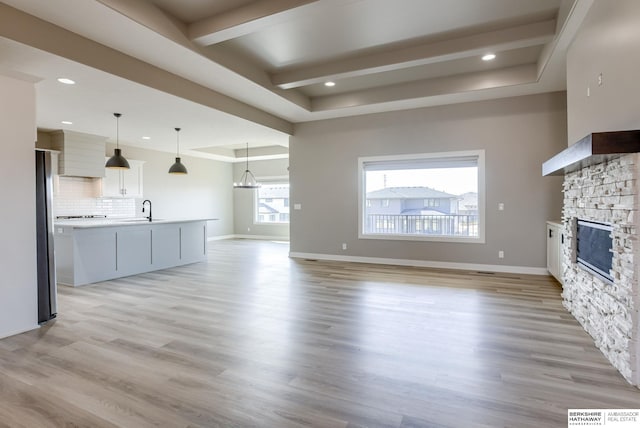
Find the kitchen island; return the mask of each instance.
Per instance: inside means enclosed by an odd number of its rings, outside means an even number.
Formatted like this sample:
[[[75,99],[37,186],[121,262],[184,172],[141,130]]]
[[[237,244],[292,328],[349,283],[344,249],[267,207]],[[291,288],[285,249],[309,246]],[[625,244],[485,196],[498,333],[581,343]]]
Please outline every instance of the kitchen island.
[[[57,282],[62,285],[77,286],[188,264],[207,260],[207,221],[216,219],[154,220],[150,222],[144,218],[133,219],[68,220],[54,222],[54,236]]]

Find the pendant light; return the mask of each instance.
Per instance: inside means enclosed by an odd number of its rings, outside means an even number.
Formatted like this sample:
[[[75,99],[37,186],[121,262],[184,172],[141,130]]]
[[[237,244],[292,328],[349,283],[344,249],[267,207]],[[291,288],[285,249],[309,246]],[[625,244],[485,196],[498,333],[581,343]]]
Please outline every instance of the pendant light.
[[[181,163],[181,160],[179,152],[179,132],[182,128],[174,128],[177,133],[177,154],[175,159],[175,163],[171,166],[169,170],[169,174],[183,174],[181,175],[187,174],[187,170],[185,166]]]
[[[122,156],[121,151],[119,147],[119,119],[121,116],[120,112],[112,114],[116,117],[116,130],[117,128],[116,137],[116,147],[114,150],[114,155],[110,158],[108,160],[105,165],[106,168],[115,169],[129,169],[130,167],[128,161]]]
[[[240,182],[234,184],[234,188],[240,188],[253,189],[261,187],[261,184],[257,182],[254,176],[249,169],[249,159],[248,142],[246,145],[246,168],[245,172],[241,176]]]

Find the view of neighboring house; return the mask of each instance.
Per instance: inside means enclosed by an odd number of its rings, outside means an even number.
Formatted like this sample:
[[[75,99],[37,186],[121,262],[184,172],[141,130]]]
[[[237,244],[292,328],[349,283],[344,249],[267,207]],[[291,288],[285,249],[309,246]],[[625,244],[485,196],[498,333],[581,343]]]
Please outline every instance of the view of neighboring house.
[[[461,195],[455,195],[426,187],[391,187],[368,192],[366,198],[365,233],[398,234],[421,234],[455,236],[477,236],[477,193],[472,192]]]
[[[458,204],[458,213],[462,215],[478,215],[478,194],[475,192],[467,192],[459,195]]]
[[[289,221],[289,184],[266,184],[261,187],[257,193],[258,203],[257,217],[256,221],[259,223],[285,223]]]

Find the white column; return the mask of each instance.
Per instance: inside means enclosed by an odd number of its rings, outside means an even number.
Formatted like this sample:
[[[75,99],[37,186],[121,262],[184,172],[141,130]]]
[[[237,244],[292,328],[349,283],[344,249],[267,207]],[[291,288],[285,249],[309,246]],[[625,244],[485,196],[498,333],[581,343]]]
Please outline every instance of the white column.
[[[0,338],[37,328],[37,299],[35,205],[35,163],[34,152],[36,136],[36,109],[34,84],[0,74],[0,198],[2,205],[0,212],[3,227],[0,240]]]

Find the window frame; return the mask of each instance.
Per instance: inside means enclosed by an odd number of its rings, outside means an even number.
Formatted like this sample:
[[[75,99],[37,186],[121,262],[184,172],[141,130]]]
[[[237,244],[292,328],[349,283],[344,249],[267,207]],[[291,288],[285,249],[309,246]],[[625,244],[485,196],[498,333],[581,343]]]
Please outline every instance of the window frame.
[[[253,219],[253,226],[290,226],[290,210],[289,213],[289,220],[285,222],[279,220],[281,213],[273,214],[263,214],[264,218],[268,218],[272,215],[275,215],[278,219],[278,221],[259,221],[260,214],[259,211],[259,194],[260,188],[254,190]],[[290,190],[290,182],[288,177],[274,177],[267,180],[263,179],[260,180],[262,185],[289,185]],[[290,208],[290,202],[284,206]],[[289,202],[290,200],[290,191],[289,193]]]
[[[460,243],[476,243],[485,244],[486,225],[485,200],[486,195],[485,182],[485,150],[473,150],[395,155],[370,156],[358,158],[358,235],[358,239],[391,240],[422,241]],[[365,176],[366,170],[365,165],[369,163],[378,162],[418,161],[422,159],[426,160],[438,158],[443,159],[450,158],[454,160],[463,157],[477,157],[478,179],[478,237],[470,237],[439,235],[430,235],[426,236],[415,234],[368,234],[364,232],[364,220],[366,213],[366,193],[364,187],[366,183]]]

